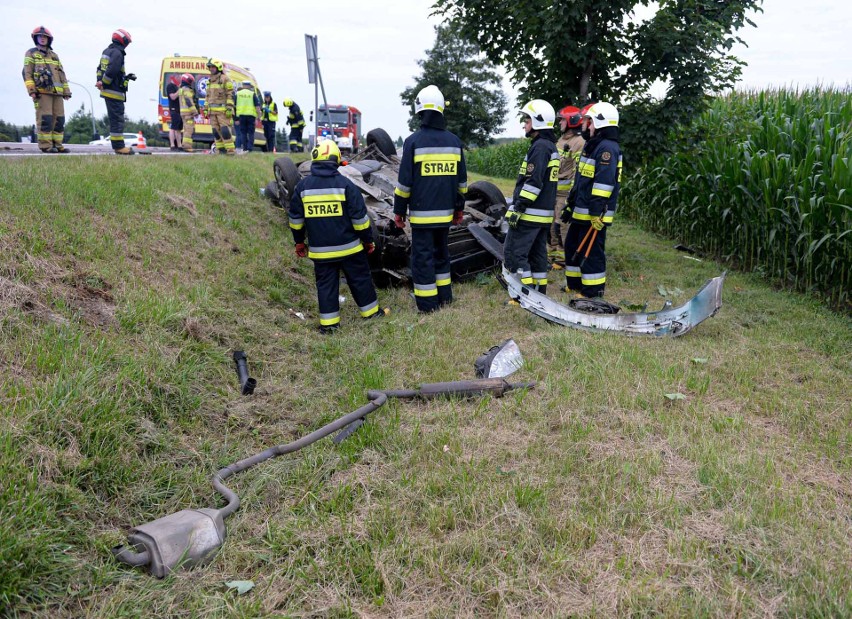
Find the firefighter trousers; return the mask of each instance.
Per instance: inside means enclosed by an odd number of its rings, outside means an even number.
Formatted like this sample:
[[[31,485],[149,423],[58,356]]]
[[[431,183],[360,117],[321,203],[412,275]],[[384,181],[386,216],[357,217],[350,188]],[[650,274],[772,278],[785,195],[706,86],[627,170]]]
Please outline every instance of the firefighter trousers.
[[[124,101],[110,98],[104,98],[106,105],[108,115],[110,135],[110,143],[113,150],[123,149],[125,146],[124,138],[125,112],[125,105]]]
[[[567,288],[576,291],[587,297],[603,297],[606,278],[606,266],[605,243],[607,226],[600,230],[595,237],[587,259],[585,256],[588,245],[594,232],[590,232],[591,228],[590,223],[573,220],[568,229],[564,243],[566,264],[565,271]],[[586,242],[583,246],[581,252],[576,251],[587,237]]]
[[[522,283],[545,294],[548,281],[548,273],[550,265],[547,253],[547,246],[550,230],[550,226],[530,225],[520,220],[516,228],[510,228],[507,234],[504,245],[504,262],[506,269],[512,273],[519,273]]]
[[[64,100],[60,95],[41,94],[34,101],[36,120],[38,147],[42,150],[47,150],[53,147],[62,148],[65,123]]]
[[[549,240],[549,247],[555,251],[560,251],[564,249],[563,240],[564,235],[567,224],[563,224],[561,220],[561,213],[566,204],[569,191],[557,191],[554,209],[554,220],[551,229]]]
[[[226,116],[225,112],[217,112],[209,112],[209,119],[215,141],[218,149],[227,154],[235,154],[234,135],[230,118]]]
[[[452,302],[451,266],[448,243],[449,227],[431,228],[412,227],[411,254],[411,268],[416,304],[419,311],[430,312]]]
[[[190,147],[192,146],[195,127],[195,115],[188,114],[181,116],[183,124],[183,141],[185,146]]]
[[[302,152],[303,150],[302,135],[303,131],[303,127],[292,127],[289,136],[289,147],[291,152]]]
[[[340,324],[339,286],[341,270],[345,276],[349,289],[362,317],[369,318],[378,313],[378,303],[376,290],[372,278],[366,251],[361,251],[341,259],[313,261],[316,283],[321,327],[333,327]]]

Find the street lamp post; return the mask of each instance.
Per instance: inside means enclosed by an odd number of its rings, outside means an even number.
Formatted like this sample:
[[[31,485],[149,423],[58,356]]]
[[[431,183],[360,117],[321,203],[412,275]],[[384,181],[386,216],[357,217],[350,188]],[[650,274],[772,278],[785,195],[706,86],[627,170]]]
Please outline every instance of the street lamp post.
[[[93,101],[92,97],[90,93],[86,87],[81,84],[69,80],[68,83],[77,86],[81,88],[86,92],[89,97],[90,101],[90,107],[92,126],[92,141],[96,140],[101,139],[96,129],[94,114]]]

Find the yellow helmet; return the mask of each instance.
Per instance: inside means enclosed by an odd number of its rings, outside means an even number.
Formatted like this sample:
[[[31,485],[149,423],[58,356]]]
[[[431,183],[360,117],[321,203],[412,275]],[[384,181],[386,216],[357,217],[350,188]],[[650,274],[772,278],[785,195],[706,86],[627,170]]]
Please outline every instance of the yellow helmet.
[[[222,61],[214,58],[210,58],[207,63],[208,67],[212,66],[218,69],[220,73],[224,71],[224,66]]]
[[[337,145],[333,140],[327,139],[320,141],[312,151],[311,154],[312,161],[332,161],[335,163],[339,164],[341,160],[341,156],[340,151]]]
[[[292,106],[294,102],[293,100],[289,98],[285,98],[283,101],[283,105],[286,107],[290,107]]]

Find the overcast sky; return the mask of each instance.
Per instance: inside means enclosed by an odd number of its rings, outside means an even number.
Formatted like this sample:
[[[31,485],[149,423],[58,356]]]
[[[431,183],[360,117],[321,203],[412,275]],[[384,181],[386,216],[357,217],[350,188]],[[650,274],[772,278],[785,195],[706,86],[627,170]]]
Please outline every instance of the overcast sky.
[[[430,16],[432,0],[326,0],[312,4],[266,0],[238,2],[207,0],[201,2],[94,0],[40,0],[36,2],[0,0],[4,34],[0,41],[0,118],[16,124],[33,124],[34,114],[21,77],[23,54],[33,45],[29,33],[41,23],[54,33],[54,46],[70,79],[85,86],[93,96],[96,116],[105,115],[105,106],[94,87],[95,69],[115,27],[129,30],[134,40],[127,50],[126,69],[140,78],[129,86],[127,115],[156,122],[156,99],[162,58],[173,54],[214,56],[250,68],[264,90],[271,90],[279,105],[286,96],[294,99],[306,110],[313,107],[314,89],[307,81],[304,34],[318,34],[320,64],[329,103],[348,103],[362,110],[365,129],[383,127],[394,137],[407,135],[407,113],[398,96],[420,71],[416,63],[434,43],[434,28],[440,20]],[[749,65],[743,73],[743,85],[753,87],[788,84],[808,85],[816,83],[844,85],[850,82],[852,38],[847,28],[852,21],[852,4],[846,0],[764,0],[764,13],[753,16],[758,28],[747,27],[740,33],[750,46],[734,50]],[[71,84],[74,97],[66,107],[67,115],[90,101],[82,87]],[[521,135],[517,123],[508,122],[504,135]],[[507,93],[514,102],[513,92],[507,82]]]

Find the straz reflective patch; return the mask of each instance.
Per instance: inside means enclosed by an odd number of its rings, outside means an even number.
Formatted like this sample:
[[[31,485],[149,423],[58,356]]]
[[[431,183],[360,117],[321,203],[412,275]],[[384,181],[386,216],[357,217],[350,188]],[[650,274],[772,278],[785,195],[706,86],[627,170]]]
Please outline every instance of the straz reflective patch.
[[[558,167],[551,167],[550,175],[549,180],[552,181],[558,181]]]
[[[421,176],[432,176],[455,175],[457,174],[457,161],[449,158],[444,160],[437,160],[423,161],[421,165]]]
[[[310,218],[320,217],[341,216],[343,215],[342,202],[309,203],[305,204],[305,217]]]

